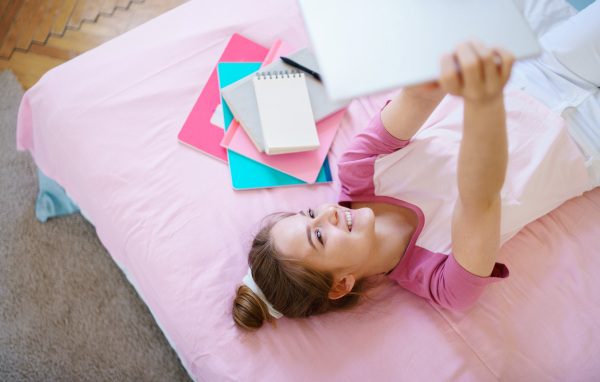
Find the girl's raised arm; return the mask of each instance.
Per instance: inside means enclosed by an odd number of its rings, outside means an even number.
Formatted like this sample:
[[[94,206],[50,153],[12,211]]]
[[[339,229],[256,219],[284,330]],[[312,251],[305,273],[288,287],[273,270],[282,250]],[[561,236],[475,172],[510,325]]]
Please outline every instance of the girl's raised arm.
[[[452,244],[454,257],[459,264],[468,271],[478,276],[487,277],[492,272],[500,246],[501,190],[505,179],[508,157],[508,148],[506,132],[506,114],[504,106],[503,89],[509,77],[514,59],[511,53],[501,48],[490,49],[478,40],[471,40],[458,45],[455,53],[446,55],[441,59],[442,73],[440,80],[441,87],[450,93],[464,98],[464,128],[458,161],[457,177],[459,196],[454,209],[452,224]]]

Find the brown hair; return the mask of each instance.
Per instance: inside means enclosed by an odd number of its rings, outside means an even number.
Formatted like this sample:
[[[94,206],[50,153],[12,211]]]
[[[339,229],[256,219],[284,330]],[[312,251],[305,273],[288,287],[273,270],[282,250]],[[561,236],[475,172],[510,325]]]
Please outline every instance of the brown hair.
[[[357,280],[352,291],[339,299],[330,299],[328,295],[334,281],[332,273],[322,272],[300,261],[286,258],[276,251],[270,233],[273,226],[280,220],[293,214],[284,213],[271,215],[266,218],[267,222],[254,238],[249,254],[248,261],[255,282],[270,303],[285,316],[289,318],[307,317],[332,311],[348,309],[356,305],[362,293],[363,284],[362,280]],[[269,313],[266,305],[248,286],[242,285],[237,288],[236,298],[233,303],[233,317],[236,325],[244,329],[255,330],[259,329],[265,321],[275,324],[275,319]]]

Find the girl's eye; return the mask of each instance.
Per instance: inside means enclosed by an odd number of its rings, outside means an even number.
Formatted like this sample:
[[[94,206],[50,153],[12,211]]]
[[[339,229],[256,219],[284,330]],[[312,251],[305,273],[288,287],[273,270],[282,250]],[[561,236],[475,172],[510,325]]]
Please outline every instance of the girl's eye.
[[[323,243],[322,234],[320,230],[316,230],[315,234],[318,240],[321,244],[321,245],[325,244]]]
[[[309,208],[308,211],[308,215],[312,218],[314,219],[315,217],[314,211],[313,210]]]

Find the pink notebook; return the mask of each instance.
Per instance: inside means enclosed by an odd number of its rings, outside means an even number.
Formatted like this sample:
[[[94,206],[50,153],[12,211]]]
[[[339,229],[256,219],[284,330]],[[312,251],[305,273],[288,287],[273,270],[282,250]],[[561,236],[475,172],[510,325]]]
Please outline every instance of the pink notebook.
[[[215,66],[204,88],[178,135],[179,141],[227,163],[227,150],[220,145],[225,133],[222,127],[211,123],[211,119],[221,101],[218,79],[217,67]],[[218,62],[263,62],[270,50],[238,34],[233,34]]]
[[[249,137],[237,121],[233,120],[226,132],[221,142],[222,146],[244,156],[309,183],[315,182],[327,155],[345,111],[343,109],[316,123],[320,144],[319,150],[288,154],[270,155],[259,153]],[[279,58],[293,52],[296,48],[284,42],[276,41],[273,45],[262,66],[268,65]]]
[[[327,155],[336,133],[345,113],[345,108],[316,123],[320,144],[319,150],[289,154],[269,155],[258,152],[248,136],[235,120],[231,124],[222,141],[222,145],[233,151],[273,168],[297,178],[308,183],[314,183],[317,177]]]

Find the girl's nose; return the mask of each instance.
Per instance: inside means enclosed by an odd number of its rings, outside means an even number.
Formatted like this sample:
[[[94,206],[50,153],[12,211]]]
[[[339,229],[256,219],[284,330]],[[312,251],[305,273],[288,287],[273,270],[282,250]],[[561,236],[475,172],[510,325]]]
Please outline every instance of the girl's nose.
[[[335,226],[337,226],[338,220],[338,209],[333,205],[327,205],[321,214],[321,217],[326,221]]]

